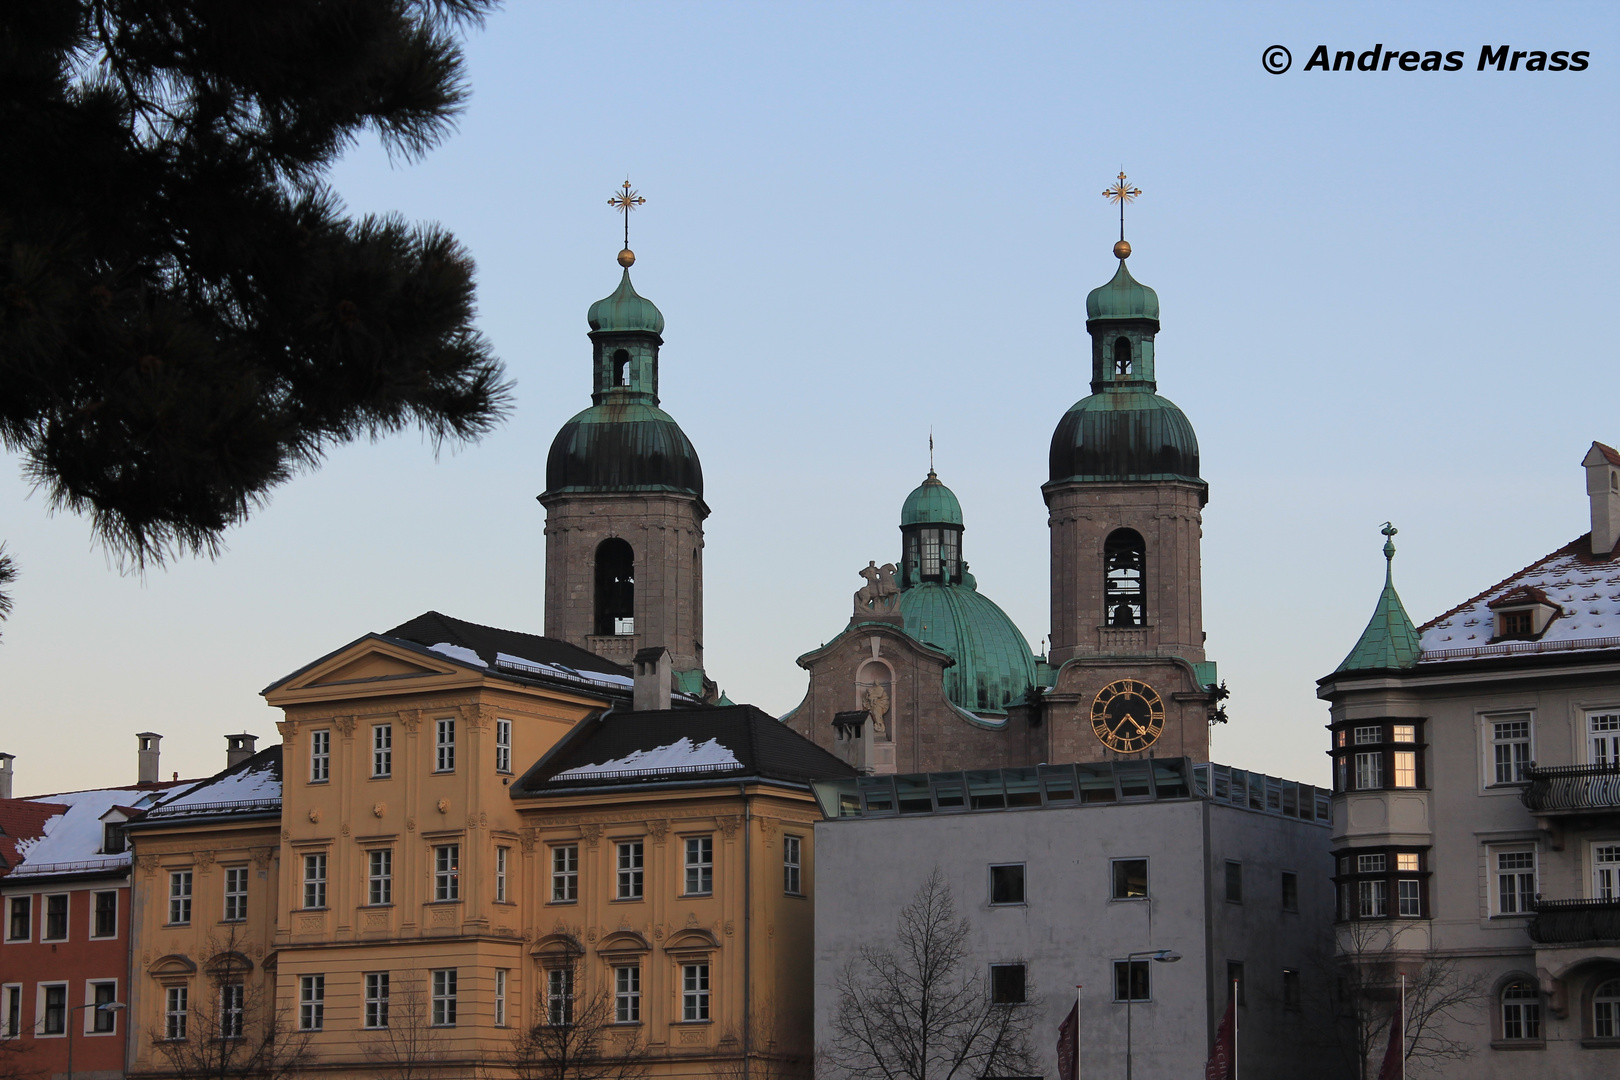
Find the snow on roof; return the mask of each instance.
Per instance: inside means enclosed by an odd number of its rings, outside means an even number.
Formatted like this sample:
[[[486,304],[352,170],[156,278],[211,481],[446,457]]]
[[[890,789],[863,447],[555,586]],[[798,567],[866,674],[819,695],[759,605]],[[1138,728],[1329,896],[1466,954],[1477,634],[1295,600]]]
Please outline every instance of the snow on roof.
[[[280,805],[283,784],[276,774],[276,761],[267,757],[255,763],[254,767],[233,772],[197,785],[162,803],[147,815],[149,820],[169,816],[196,812],[202,809],[246,809],[260,807],[267,809]]]
[[[634,681],[632,677],[603,672],[583,672],[565,665],[539,662],[499,651],[496,655],[497,666],[527,671],[564,679],[616,686],[633,687]]]
[[[464,663],[480,667],[486,667],[490,666],[473,649],[447,642],[441,642],[427,647],[429,651],[433,651]]]
[[[552,781],[587,779],[639,774],[662,774],[677,770],[688,772],[719,770],[741,767],[743,763],[715,737],[694,746],[690,738],[684,737],[673,743],[648,750],[638,750],[621,758],[596,764],[575,767],[551,776]]]
[[[1420,644],[1423,651],[1420,663],[1522,653],[1620,647],[1620,559],[1595,563],[1583,549],[1587,541],[1583,536],[1420,628]],[[1490,607],[1491,602],[1518,590],[1538,590],[1561,609],[1538,640],[1488,644],[1495,634],[1495,617]]]
[[[29,801],[65,805],[68,811],[45,822],[43,837],[21,841],[17,845],[24,861],[8,875],[8,882],[32,875],[116,869],[129,864],[130,853],[102,854],[104,835],[102,817],[114,806],[147,807],[169,791],[186,786],[189,782],[139,789],[126,787],[91,790],[41,796]]]

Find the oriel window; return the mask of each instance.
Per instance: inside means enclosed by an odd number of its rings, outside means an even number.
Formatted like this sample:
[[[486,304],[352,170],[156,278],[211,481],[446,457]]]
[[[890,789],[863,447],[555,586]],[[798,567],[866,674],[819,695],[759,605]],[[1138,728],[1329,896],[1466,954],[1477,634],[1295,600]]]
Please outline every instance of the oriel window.
[[[1120,529],[1110,534],[1105,544],[1105,621],[1108,626],[1132,627],[1146,625],[1145,594],[1145,544],[1139,533],[1131,529]]]

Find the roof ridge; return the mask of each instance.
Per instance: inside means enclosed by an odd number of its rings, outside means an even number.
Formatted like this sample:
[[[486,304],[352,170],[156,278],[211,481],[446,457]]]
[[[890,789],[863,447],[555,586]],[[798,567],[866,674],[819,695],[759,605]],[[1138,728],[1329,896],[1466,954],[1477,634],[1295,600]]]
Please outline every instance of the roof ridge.
[[[1524,575],[1551,560],[1565,554],[1578,552],[1578,547],[1582,540],[1590,536],[1588,532],[1529,564],[1493,585],[1428,621],[1418,626],[1417,631],[1419,635],[1446,619],[1474,605]]]

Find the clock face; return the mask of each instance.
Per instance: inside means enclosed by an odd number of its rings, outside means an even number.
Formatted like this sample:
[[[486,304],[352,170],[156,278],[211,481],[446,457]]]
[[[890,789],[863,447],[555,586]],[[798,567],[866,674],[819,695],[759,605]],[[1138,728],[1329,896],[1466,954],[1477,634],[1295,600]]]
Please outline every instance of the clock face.
[[[1122,679],[1109,684],[1099,691],[1091,709],[1091,721],[1094,733],[1103,744],[1116,752],[1129,753],[1142,751],[1153,745],[1161,735],[1165,717],[1164,706],[1159,694],[1148,684],[1140,680]]]

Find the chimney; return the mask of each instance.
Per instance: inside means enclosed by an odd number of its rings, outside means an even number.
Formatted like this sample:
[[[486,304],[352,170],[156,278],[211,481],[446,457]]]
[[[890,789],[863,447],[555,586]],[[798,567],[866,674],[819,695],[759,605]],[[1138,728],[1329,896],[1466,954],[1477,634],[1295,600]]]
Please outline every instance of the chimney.
[[[144,784],[155,784],[160,782],[159,761],[159,746],[162,736],[152,732],[137,733],[138,745],[138,782]]]
[[[1609,446],[1595,441],[1582,462],[1586,469],[1591,521],[1591,548],[1593,556],[1606,557],[1612,553],[1620,536],[1620,452]]]
[[[8,753],[0,752],[0,799],[12,799],[14,771],[12,763],[15,756]]]
[[[245,733],[226,735],[227,745],[227,768],[233,767],[256,753],[255,747],[257,736]]]
[[[634,676],[633,707],[635,711],[667,710],[671,707],[670,700],[672,688],[672,662],[668,649],[661,646],[640,649],[635,655],[633,663]]]

